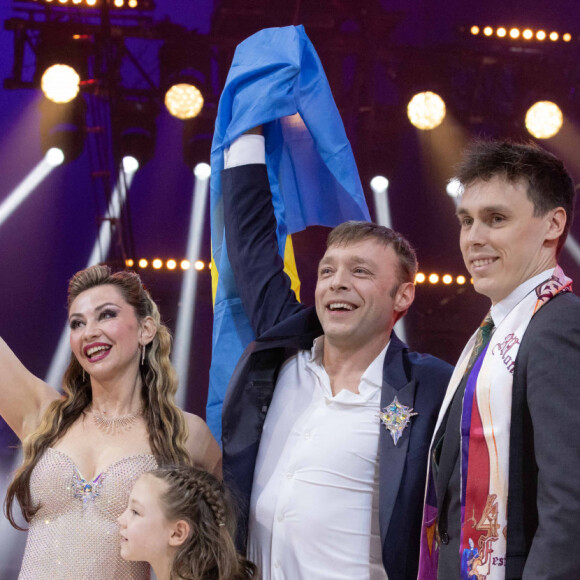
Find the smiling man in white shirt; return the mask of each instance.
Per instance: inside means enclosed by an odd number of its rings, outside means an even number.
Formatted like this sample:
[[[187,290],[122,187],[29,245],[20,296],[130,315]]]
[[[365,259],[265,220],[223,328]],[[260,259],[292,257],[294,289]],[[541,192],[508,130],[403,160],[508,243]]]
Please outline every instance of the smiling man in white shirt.
[[[326,252],[319,265],[314,307],[305,307],[296,300],[276,248],[275,221],[264,158],[264,139],[258,135],[246,135],[234,143],[226,156],[226,170],[221,174],[228,253],[242,301],[257,337],[244,354],[230,383],[223,411],[224,478],[243,498],[240,545],[261,568],[264,579],[313,580],[414,580],[417,571],[420,523],[428,445],[450,370],[449,365],[433,357],[413,353],[394,335],[393,326],[413,303],[416,257],[408,242],[392,230],[366,222],[347,222],[331,231]]]

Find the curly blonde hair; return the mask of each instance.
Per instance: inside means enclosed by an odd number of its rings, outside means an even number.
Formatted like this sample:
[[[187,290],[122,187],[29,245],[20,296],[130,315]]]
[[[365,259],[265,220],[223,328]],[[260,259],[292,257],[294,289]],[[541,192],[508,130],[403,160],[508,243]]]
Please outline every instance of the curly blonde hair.
[[[171,336],[166,326],[162,324],[158,308],[136,273],[128,271],[113,272],[107,265],[95,265],[79,272],[70,280],[68,290],[68,308],[83,291],[102,285],[111,285],[117,288],[127,303],[131,304],[139,321],[149,316],[154,320],[157,330],[155,337],[146,347],[144,363],[141,367],[143,414],[146,422],[151,450],[159,464],[192,464],[186,449],[187,427],[182,413],[176,405],[174,399],[178,384],[177,375],[170,361]],[[63,379],[64,397],[53,402],[48,408],[38,429],[23,441],[24,460],[22,465],[17,471],[8,489],[4,506],[6,516],[14,528],[23,530],[15,521],[13,511],[15,498],[20,505],[24,519],[29,522],[40,507],[33,504],[30,491],[30,478],[36,464],[47,448],[57,442],[83,413],[92,402],[92,393],[88,379],[84,375],[82,367],[73,353]]]

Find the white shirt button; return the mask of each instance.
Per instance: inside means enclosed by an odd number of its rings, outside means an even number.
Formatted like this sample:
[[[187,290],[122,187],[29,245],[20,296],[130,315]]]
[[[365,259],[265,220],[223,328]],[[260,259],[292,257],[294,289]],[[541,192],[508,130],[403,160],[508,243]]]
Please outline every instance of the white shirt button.
[[[292,472],[287,472],[286,475],[287,479],[293,479],[294,475],[294,473]]]
[[[284,519],[284,515],[281,513],[279,513],[277,517],[278,522],[282,522]]]

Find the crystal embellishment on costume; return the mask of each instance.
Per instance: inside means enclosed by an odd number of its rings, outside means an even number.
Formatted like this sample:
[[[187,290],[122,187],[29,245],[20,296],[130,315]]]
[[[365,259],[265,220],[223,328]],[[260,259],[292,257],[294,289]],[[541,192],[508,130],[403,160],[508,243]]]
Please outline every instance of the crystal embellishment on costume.
[[[87,482],[81,475],[77,468],[73,476],[72,489],[75,498],[82,499],[84,507],[90,501],[94,501],[100,494],[100,490],[104,477],[103,473],[99,474],[92,482]]]
[[[404,429],[410,424],[410,418],[419,414],[413,411],[413,408],[400,404],[396,396],[395,397],[392,402],[379,413],[379,418],[391,435],[395,446],[396,446],[403,433]]]

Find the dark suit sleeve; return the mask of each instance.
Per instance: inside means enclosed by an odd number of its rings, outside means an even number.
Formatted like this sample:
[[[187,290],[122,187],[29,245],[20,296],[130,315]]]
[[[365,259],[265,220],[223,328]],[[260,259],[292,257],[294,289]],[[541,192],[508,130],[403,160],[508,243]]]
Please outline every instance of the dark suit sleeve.
[[[541,309],[532,321],[522,342],[522,350],[526,348],[525,373],[528,406],[533,430],[533,446],[537,468],[537,494],[538,526],[527,558],[523,576],[524,580],[570,580],[580,578],[580,551],[575,544],[580,518],[580,396],[580,299],[572,295],[563,295]]]
[[[278,247],[276,235],[276,223],[267,173],[266,165],[244,165],[223,171],[221,176],[224,207],[225,230],[228,255],[242,302],[256,336],[259,336],[276,324],[299,311],[303,308],[291,288],[290,280],[283,270],[284,264],[278,253]]]

